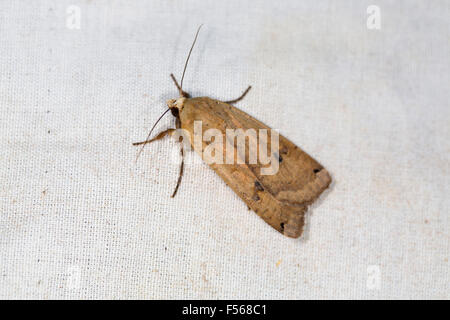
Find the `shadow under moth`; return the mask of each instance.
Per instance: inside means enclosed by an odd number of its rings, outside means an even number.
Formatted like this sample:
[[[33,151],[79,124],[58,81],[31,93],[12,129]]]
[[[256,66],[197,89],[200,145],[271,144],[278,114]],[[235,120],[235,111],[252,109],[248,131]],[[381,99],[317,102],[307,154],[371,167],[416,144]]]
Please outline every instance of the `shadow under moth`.
[[[206,161],[209,165],[234,191],[247,205],[251,209],[275,229],[287,237],[297,238],[302,234],[307,207],[331,184],[331,178],[326,169],[310,156],[290,141],[251,116],[232,105],[242,99],[249,92],[250,86],[239,98],[224,102],[207,97],[192,97],[182,89],[184,76],[188,62],[200,30],[201,25],[198,29],[186,60],[180,85],[171,73],[171,77],[179,92],[180,98],[167,101],[168,108],[160,117],[153,126],[145,141],[135,143],[132,145],[142,145],[137,157],[146,144],[161,139],[168,135],[175,135],[178,129],[186,133],[190,146],[205,159],[205,155],[211,146],[211,141],[196,138],[196,127],[200,123],[202,128],[214,128],[227,143],[227,148],[215,149],[215,155],[220,152],[222,162]],[[256,152],[260,154],[262,149],[250,150],[253,141],[259,148],[262,144],[271,151],[270,159],[276,162],[276,170],[273,174],[263,173],[266,166],[259,161],[250,161],[251,156]],[[247,135],[248,143],[242,151],[229,140],[229,130],[244,132],[251,130],[269,133],[266,135],[260,134],[258,142],[254,141],[255,136]],[[150,140],[153,130],[162,117],[170,111],[175,118],[177,128],[164,130]],[[182,158],[178,180],[172,198],[176,194],[183,175],[184,165],[184,155],[183,142],[180,146]],[[276,148],[273,152],[274,142],[278,142]]]

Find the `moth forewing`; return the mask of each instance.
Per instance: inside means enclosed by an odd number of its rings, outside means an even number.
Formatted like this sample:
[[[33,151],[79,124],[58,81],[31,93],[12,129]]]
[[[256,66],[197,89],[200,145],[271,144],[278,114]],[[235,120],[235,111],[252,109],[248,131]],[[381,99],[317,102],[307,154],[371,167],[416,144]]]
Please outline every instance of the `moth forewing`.
[[[177,100],[177,106],[181,123],[181,128],[187,131],[192,147],[203,157],[205,153],[210,154],[209,143],[203,139],[198,143],[198,121],[202,123],[202,128],[213,128],[221,133],[224,141],[228,141],[230,129],[251,132],[261,130],[269,131],[269,137],[261,136],[269,147],[269,154],[265,160],[254,163],[247,161],[236,163],[237,158],[241,160],[243,151],[245,160],[252,160],[250,154],[256,151],[251,149],[238,150],[238,146],[231,144],[235,152],[232,158],[235,162],[229,163],[211,161],[207,164],[244,200],[247,205],[269,224],[284,235],[295,238],[301,235],[304,223],[304,216],[308,206],[326,189],[331,182],[331,178],[327,171],[315,160],[287,139],[261,122],[242,111],[226,103],[206,97]],[[231,160],[227,147],[223,149],[223,159]],[[253,141],[256,137],[250,133],[248,141]],[[270,171],[263,171],[268,168],[266,159],[270,159],[269,164]],[[263,150],[259,144],[259,154]]]

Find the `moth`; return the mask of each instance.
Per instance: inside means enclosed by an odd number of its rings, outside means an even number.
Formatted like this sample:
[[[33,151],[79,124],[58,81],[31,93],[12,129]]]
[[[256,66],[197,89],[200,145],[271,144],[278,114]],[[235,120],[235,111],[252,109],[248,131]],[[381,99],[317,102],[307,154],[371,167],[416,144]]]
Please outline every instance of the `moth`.
[[[263,166],[260,162],[254,163],[209,163],[210,166],[223,180],[247,205],[251,209],[275,229],[287,237],[298,238],[302,233],[307,209],[331,183],[331,176],[324,167],[301,149],[286,138],[278,135],[278,150],[269,155],[277,161],[278,169],[275,174],[262,174],[261,170]],[[271,131],[269,127],[246,113],[233,106],[233,104],[243,99],[252,87],[250,85],[239,98],[224,102],[207,97],[192,97],[182,89],[186,68],[200,30],[199,26],[185,63],[180,85],[171,73],[171,77],[180,94],[179,99],[172,99],[167,102],[168,109],[162,114],[153,126],[145,140],[132,145],[143,145],[138,153],[138,157],[143,148],[147,144],[161,139],[168,135],[173,135],[177,129],[183,129],[187,134],[189,143],[202,157],[209,145],[209,141],[196,142],[195,131],[195,123],[201,121],[203,128],[215,128],[227,139],[227,129],[260,130]],[[161,132],[154,137],[150,139],[152,133],[159,120],[170,111],[175,118],[176,127]],[[178,180],[172,198],[176,195],[182,179],[184,167],[184,152],[183,143],[179,143],[182,157]],[[273,143],[268,135],[264,141],[271,147]],[[246,152],[243,158],[248,161],[249,150],[246,146]],[[239,157],[238,150],[231,156],[235,160]]]

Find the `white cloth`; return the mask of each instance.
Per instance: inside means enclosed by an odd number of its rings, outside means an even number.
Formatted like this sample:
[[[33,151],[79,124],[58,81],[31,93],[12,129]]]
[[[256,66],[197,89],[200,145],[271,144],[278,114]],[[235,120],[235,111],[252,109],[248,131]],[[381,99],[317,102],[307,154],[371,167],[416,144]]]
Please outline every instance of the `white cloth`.
[[[450,83],[449,1],[379,1],[381,29],[367,29],[367,1],[145,1],[34,1],[2,1],[0,5],[0,214],[0,298],[66,299],[71,298],[217,299],[378,298],[449,298],[450,110],[448,90]],[[312,207],[304,237],[296,240],[281,236],[254,213],[193,153],[188,155],[184,178],[176,198],[170,199],[179,171],[179,146],[169,138],[148,146],[135,164],[136,149],[130,143],[144,139],[151,125],[165,109],[165,100],[179,96],[168,75],[172,72],[179,78],[197,26],[204,24],[190,61],[184,83],[185,90],[195,96],[208,96],[224,100],[236,98],[250,84],[254,87],[238,107],[285,135],[324,165],[333,177],[333,186]],[[168,114],[156,130],[173,126],[174,120]],[[80,24],[77,30],[76,7],[80,9]]]

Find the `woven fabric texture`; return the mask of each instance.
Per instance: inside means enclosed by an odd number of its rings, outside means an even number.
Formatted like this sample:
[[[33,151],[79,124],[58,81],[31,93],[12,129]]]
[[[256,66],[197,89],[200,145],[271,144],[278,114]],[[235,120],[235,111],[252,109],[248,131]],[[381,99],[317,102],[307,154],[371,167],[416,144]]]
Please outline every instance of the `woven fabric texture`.
[[[450,46],[449,1],[377,1],[376,8],[371,1],[150,1],[26,0],[0,2],[0,298],[51,299],[241,299],[353,298],[358,299],[449,298],[450,154]],[[333,176],[333,184],[311,208],[304,234],[300,239],[285,238],[252,212],[194,152],[187,154],[184,179],[174,200],[170,197],[177,180],[180,159],[178,145],[168,138],[146,147],[136,163],[137,148],[130,143],[144,139],[153,123],[166,108],[166,100],[179,95],[168,74],[173,73],[179,78],[196,29],[204,23],[184,80],[184,89],[194,96],[207,96],[224,100],[236,99],[249,84],[253,86],[245,100],[235,105],[278,131],[322,163]],[[159,123],[157,131],[174,126],[174,118],[168,115]]]

